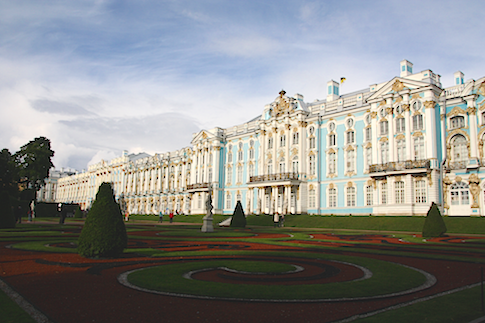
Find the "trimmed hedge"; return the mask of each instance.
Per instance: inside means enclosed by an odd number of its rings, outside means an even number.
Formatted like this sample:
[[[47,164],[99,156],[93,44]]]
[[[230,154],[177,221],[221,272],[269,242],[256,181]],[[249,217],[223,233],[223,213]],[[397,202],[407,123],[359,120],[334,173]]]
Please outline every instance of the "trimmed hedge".
[[[111,184],[107,183],[103,183],[99,188],[96,198],[88,214],[83,228],[78,241],[78,253],[84,257],[115,257],[121,254],[127,246],[127,235],[120,207],[115,200]]]
[[[238,201],[235,208],[231,222],[230,227],[240,227],[244,228],[246,225],[246,219],[241,202],[239,201]]]
[[[10,203],[10,199],[8,193],[6,192],[1,192],[0,195],[0,229],[10,228],[14,228],[16,223],[15,215],[14,214]]]
[[[446,226],[437,205],[433,202],[427,214],[423,228],[422,235],[424,238],[431,237],[439,237],[444,235],[447,231]]]

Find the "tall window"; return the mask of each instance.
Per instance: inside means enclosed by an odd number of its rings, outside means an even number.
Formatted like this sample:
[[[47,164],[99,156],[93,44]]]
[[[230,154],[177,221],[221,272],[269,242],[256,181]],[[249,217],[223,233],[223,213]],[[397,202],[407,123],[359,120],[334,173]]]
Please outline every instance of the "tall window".
[[[397,155],[398,161],[405,161],[406,159],[406,147],[405,140],[403,139],[397,141]]]
[[[347,187],[347,207],[352,207],[356,205],[356,191],[355,187]]]
[[[268,138],[268,149],[272,149],[273,147],[273,138]]]
[[[348,131],[347,134],[347,144],[353,144],[355,141],[355,135],[354,131]]]
[[[272,174],[273,172],[273,167],[272,160],[269,160],[268,163],[267,168],[268,166],[268,170],[267,174]]]
[[[242,166],[238,166],[237,171],[237,183],[241,183],[242,182],[243,174],[243,168]]]
[[[292,143],[293,145],[297,145],[299,142],[299,134],[300,133],[296,132],[294,133],[293,134],[293,139]]]
[[[355,151],[353,150],[349,150],[347,153],[347,171],[350,172],[354,172],[355,170]]]
[[[299,172],[299,168],[298,165],[299,167],[298,163],[299,164],[298,160],[298,156],[294,156],[296,157],[293,157],[292,164],[292,171],[293,173],[297,173]]]
[[[198,199],[198,208],[201,208],[202,206],[202,197],[200,193],[199,192]]]
[[[309,147],[310,149],[314,149],[316,146],[316,141],[315,137],[310,137],[309,140]]]
[[[388,133],[388,121],[381,121],[380,124],[380,134],[383,135],[387,135]]]
[[[331,188],[330,190],[329,188],[328,198],[329,202],[328,203],[328,207],[336,207],[337,205],[337,195],[336,190],[335,188]]]
[[[414,156],[415,160],[421,160],[425,158],[424,143],[424,137],[421,136],[419,137],[414,138]]]
[[[381,145],[381,163],[385,164],[386,163],[389,161],[389,146],[388,142],[382,142]]]
[[[253,175],[254,177],[254,166],[253,164],[249,164],[248,168],[248,172],[249,180]]]
[[[372,166],[372,148],[370,147],[365,149],[365,166],[367,170],[371,164]]]
[[[212,168],[209,168],[208,171],[208,182],[212,182],[212,178],[213,174],[212,172]]]
[[[382,183],[381,186],[381,203],[383,204],[387,204],[388,198],[387,183]]]
[[[336,144],[336,135],[334,134],[330,134],[329,137],[329,146],[335,146]]]
[[[231,195],[228,193],[226,196],[226,209],[231,209]]]
[[[233,162],[233,157],[232,152],[229,152],[228,155],[228,161],[229,163]]]
[[[286,135],[281,135],[280,138],[280,147],[285,147],[286,145]]]
[[[241,150],[242,151],[238,151],[238,161],[242,161],[243,159],[243,151]]]
[[[254,150],[252,147],[249,151],[249,159],[252,160],[254,159]]]
[[[232,168],[230,165],[227,169],[227,183],[231,183],[232,179]]]
[[[468,205],[469,203],[469,185],[463,182],[459,182],[452,185],[450,189],[451,199],[451,204],[454,205]]]
[[[331,152],[329,155],[329,174],[335,174],[336,172],[336,154],[335,152]]]
[[[279,163],[279,173],[285,173],[285,160],[282,158]]]
[[[424,128],[423,125],[423,116],[420,114],[416,115],[414,115],[412,121],[413,119],[413,130],[422,130]]]
[[[452,148],[452,157],[454,162],[465,161],[468,159],[468,155],[467,142],[464,136],[458,135],[453,139]]]
[[[405,203],[405,195],[404,182],[402,181],[398,181],[396,182],[395,183],[395,201],[397,204],[401,204]]]
[[[400,118],[396,119],[396,132],[401,133],[405,131],[405,118]]]
[[[366,186],[366,205],[368,206],[373,205],[373,187],[371,186]]]
[[[372,128],[370,127],[366,128],[365,129],[365,141],[371,141],[372,139]]]
[[[314,190],[313,188],[309,190],[309,208],[314,208],[316,207],[316,203],[315,188]]]
[[[309,158],[309,171],[310,175],[315,175],[316,172],[315,167],[315,157],[314,155],[310,155]]]
[[[418,203],[425,203],[427,202],[427,198],[426,183],[424,180],[417,180],[415,183],[415,202]]]

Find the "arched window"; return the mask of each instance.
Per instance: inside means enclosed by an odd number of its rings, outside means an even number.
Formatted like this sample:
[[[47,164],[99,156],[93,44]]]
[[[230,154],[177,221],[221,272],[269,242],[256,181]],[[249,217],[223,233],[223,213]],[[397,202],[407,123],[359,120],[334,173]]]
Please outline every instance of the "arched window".
[[[243,151],[241,150],[239,151],[238,152],[238,161],[242,161],[243,159]]]
[[[464,182],[459,182],[453,184],[450,189],[451,201],[451,205],[468,205],[469,203],[469,185]]]
[[[465,137],[461,135],[458,135],[453,138],[452,147],[452,158],[453,162],[467,161],[468,157],[467,141]]]
[[[249,151],[249,159],[252,160],[254,159],[254,150],[252,147]]]
[[[356,205],[356,192],[355,187],[347,187],[347,207],[352,207]]]

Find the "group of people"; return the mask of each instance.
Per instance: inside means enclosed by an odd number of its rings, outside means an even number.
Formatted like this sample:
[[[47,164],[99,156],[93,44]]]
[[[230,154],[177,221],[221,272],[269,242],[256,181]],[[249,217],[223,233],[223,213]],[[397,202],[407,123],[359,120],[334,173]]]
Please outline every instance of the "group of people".
[[[275,212],[273,216],[274,226],[275,227],[283,227],[284,223],[284,218],[285,218],[283,214],[279,214],[278,212]]]
[[[169,212],[167,208],[166,213],[167,214],[168,214],[170,222],[171,224],[173,221],[173,219],[176,213],[176,215],[183,215],[183,213],[179,213],[178,209],[174,215],[174,212],[172,211]],[[162,223],[163,221],[163,217],[164,215],[162,211],[160,211],[159,214],[159,223]]]

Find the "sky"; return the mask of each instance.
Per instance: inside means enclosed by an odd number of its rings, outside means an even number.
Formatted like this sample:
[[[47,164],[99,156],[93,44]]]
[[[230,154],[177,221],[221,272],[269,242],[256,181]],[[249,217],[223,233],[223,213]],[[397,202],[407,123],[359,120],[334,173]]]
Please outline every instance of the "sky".
[[[341,87],[341,94],[368,88],[372,84],[388,81],[400,74],[399,63],[405,58],[414,64],[414,73],[429,69],[440,75],[443,86],[453,86],[453,72],[462,71],[466,80],[485,77],[485,35],[482,21],[485,10],[485,1],[413,0],[360,1],[252,0],[58,0],[0,0],[0,149],[7,148],[12,154],[36,137],[47,136],[55,153],[53,161],[56,168],[87,169],[88,165],[120,156],[123,150],[133,153],[163,153],[190,146],[192,134],[201,130],[242,124],[261,114],[265,105],[273,102],[283,88],[289,95],[302,94],[306,103],[325,98],[326,82],[346,77],[346,81]]]

